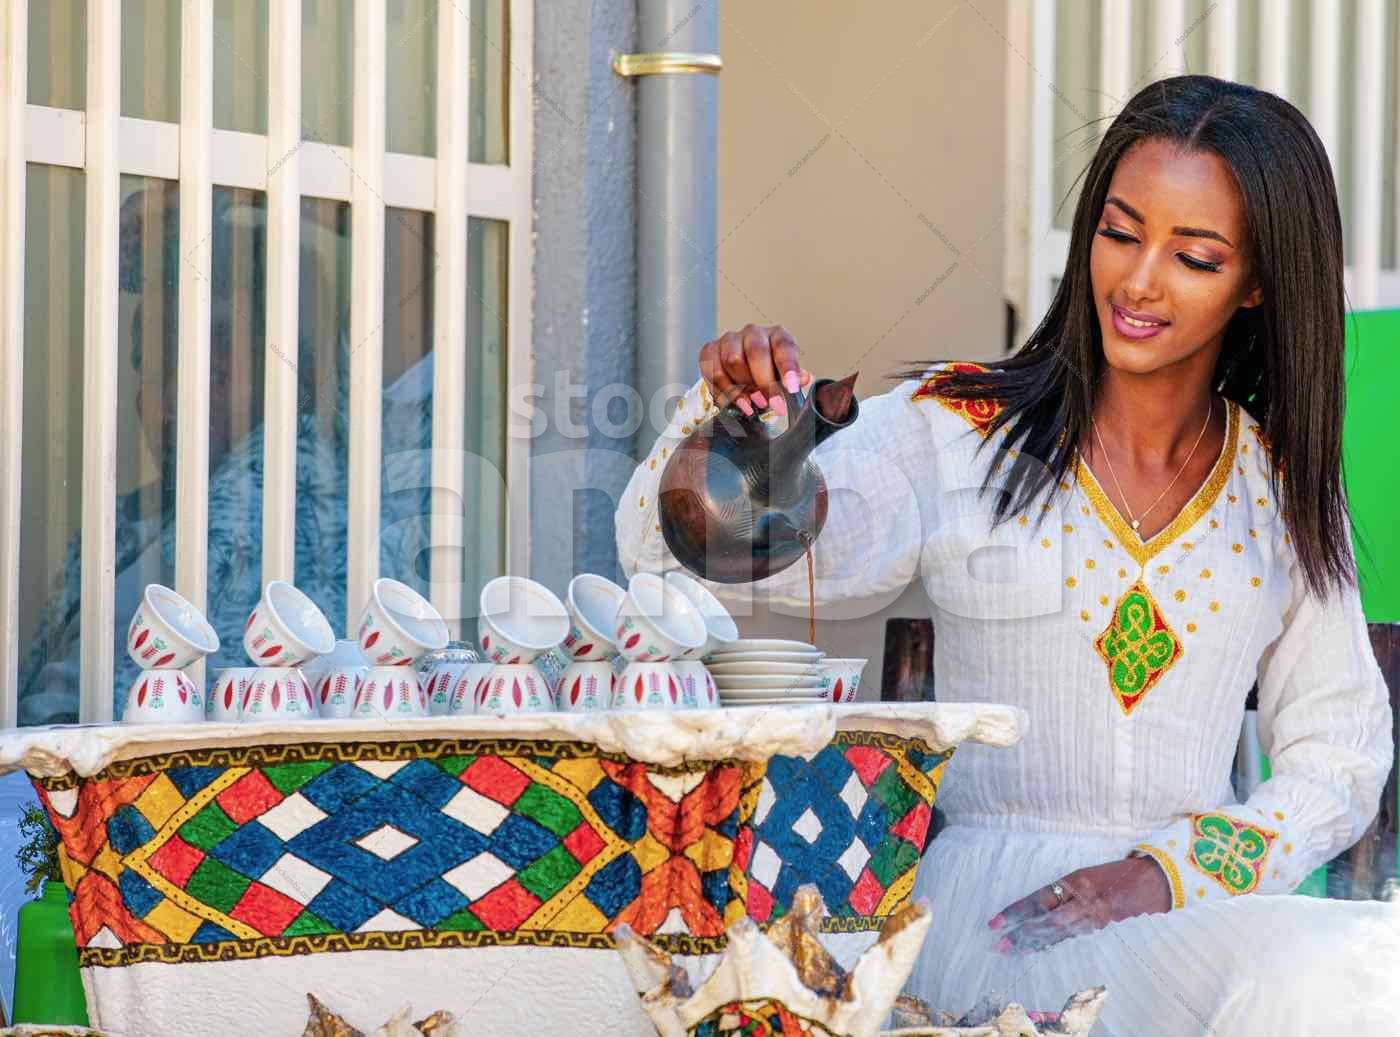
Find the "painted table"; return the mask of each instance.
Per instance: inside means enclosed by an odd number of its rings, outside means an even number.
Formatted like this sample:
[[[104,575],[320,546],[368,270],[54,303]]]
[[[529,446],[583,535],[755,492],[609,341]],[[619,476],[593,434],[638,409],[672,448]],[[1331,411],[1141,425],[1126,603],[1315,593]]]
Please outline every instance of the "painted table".
[[[316,721],[285,725],[89,726],[20,730],[0,737],[0,769],[26,769],[62,838],[61,858],[92,1024],[115,1033],[294,1033],[305,1022],[307,991],[353,1022],[373,1025],[407,1002],[423,1014],[443,1007],[496,1035],[569,1033],[584,1020],[608,1020],[614,1033],[651,1033],[608,931],[624,921],[699,975],[723,948],[725,928],[746,913],[763,924],[780,918],[800,883],[815,882],[828,906],[824,938],[838,959],[853,960],[909,896],[943,768],[960,741],[1014,745],[1025,721],[1019,709],[990,705],[892,703],[651,713],[553,714],[422,719],[380,726],[354,721]]]

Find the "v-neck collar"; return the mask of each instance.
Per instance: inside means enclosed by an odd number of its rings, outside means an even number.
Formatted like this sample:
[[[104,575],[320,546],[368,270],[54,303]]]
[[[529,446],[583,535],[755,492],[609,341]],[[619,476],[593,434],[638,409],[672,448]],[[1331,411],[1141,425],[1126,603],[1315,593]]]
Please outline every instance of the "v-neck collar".
[[[1201,518],[1215,503],[1228,480],[1237,449],[1239,409],[1235,402],[1227,399],[1227,430],[1218,456],[1206,478],[1196,492],[1178,512],[1171,522],[1147,541],[1143,541],[1110,500],[1087,463],[1081,458],[1076,458],[1077,482],[1090,501],[1100,520],[1109,528],[1120,545],[1141,567],[1175,541]]]

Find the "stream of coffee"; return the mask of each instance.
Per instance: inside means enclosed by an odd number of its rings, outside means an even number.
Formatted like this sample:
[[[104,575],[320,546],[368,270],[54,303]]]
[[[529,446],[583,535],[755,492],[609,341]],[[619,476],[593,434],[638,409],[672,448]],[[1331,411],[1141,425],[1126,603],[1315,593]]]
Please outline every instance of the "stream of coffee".
[[[808,643],[815,645],[814,612],[814,567],[811,547],[808,546],[805,553],[806,558],[809,598],[808,621]]]

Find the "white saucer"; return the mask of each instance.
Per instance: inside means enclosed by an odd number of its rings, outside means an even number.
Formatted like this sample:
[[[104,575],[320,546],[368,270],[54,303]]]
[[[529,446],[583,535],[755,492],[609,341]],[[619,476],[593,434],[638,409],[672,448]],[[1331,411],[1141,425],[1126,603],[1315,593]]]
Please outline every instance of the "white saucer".
[[[818,675],[803,676],[791,675],[733,675],[725,676],[712,674],[717,688],[722,693],[728,690],[748,690],[752,691],[778,689],[778,690],[817,688],[822,685],[822,677]]]
[[[737,652],[794,652],[811,653],[819,651],[815,645],[798,641],[778,639],[738,639],[717,650],[715,654],[725,654]]]
[[[813,664],[780,662],[743,661],[739,662],[720,662],[712,663],[707,667],[713,676],[788,676],[805,677],[819,675],[819,668]]]
[[[749,689],[734,689],[728,690],[720,689],[718,693],[721,699],[744,700],[759,698],[763,699],[776,698],[817,698],[829,701],[829,695],[824,689],[801,687],[799,688]]]
[[[782,663],[804,665],[817,665],[825,656],[820,652],[760,652],[756,651],[736,652],[725,652],[717,651],[706,657],[707,665],[726,665],[743,662],[755,662]]]

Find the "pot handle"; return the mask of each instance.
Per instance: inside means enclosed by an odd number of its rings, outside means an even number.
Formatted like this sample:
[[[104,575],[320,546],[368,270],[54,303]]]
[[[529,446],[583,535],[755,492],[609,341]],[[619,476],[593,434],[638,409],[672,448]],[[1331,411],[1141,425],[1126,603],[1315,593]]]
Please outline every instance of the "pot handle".
[[[789,392],[780,380],[779,385],[788,408],[788,421],[793,423],[807,403],[807,395],[801,388],[795,393]]]

